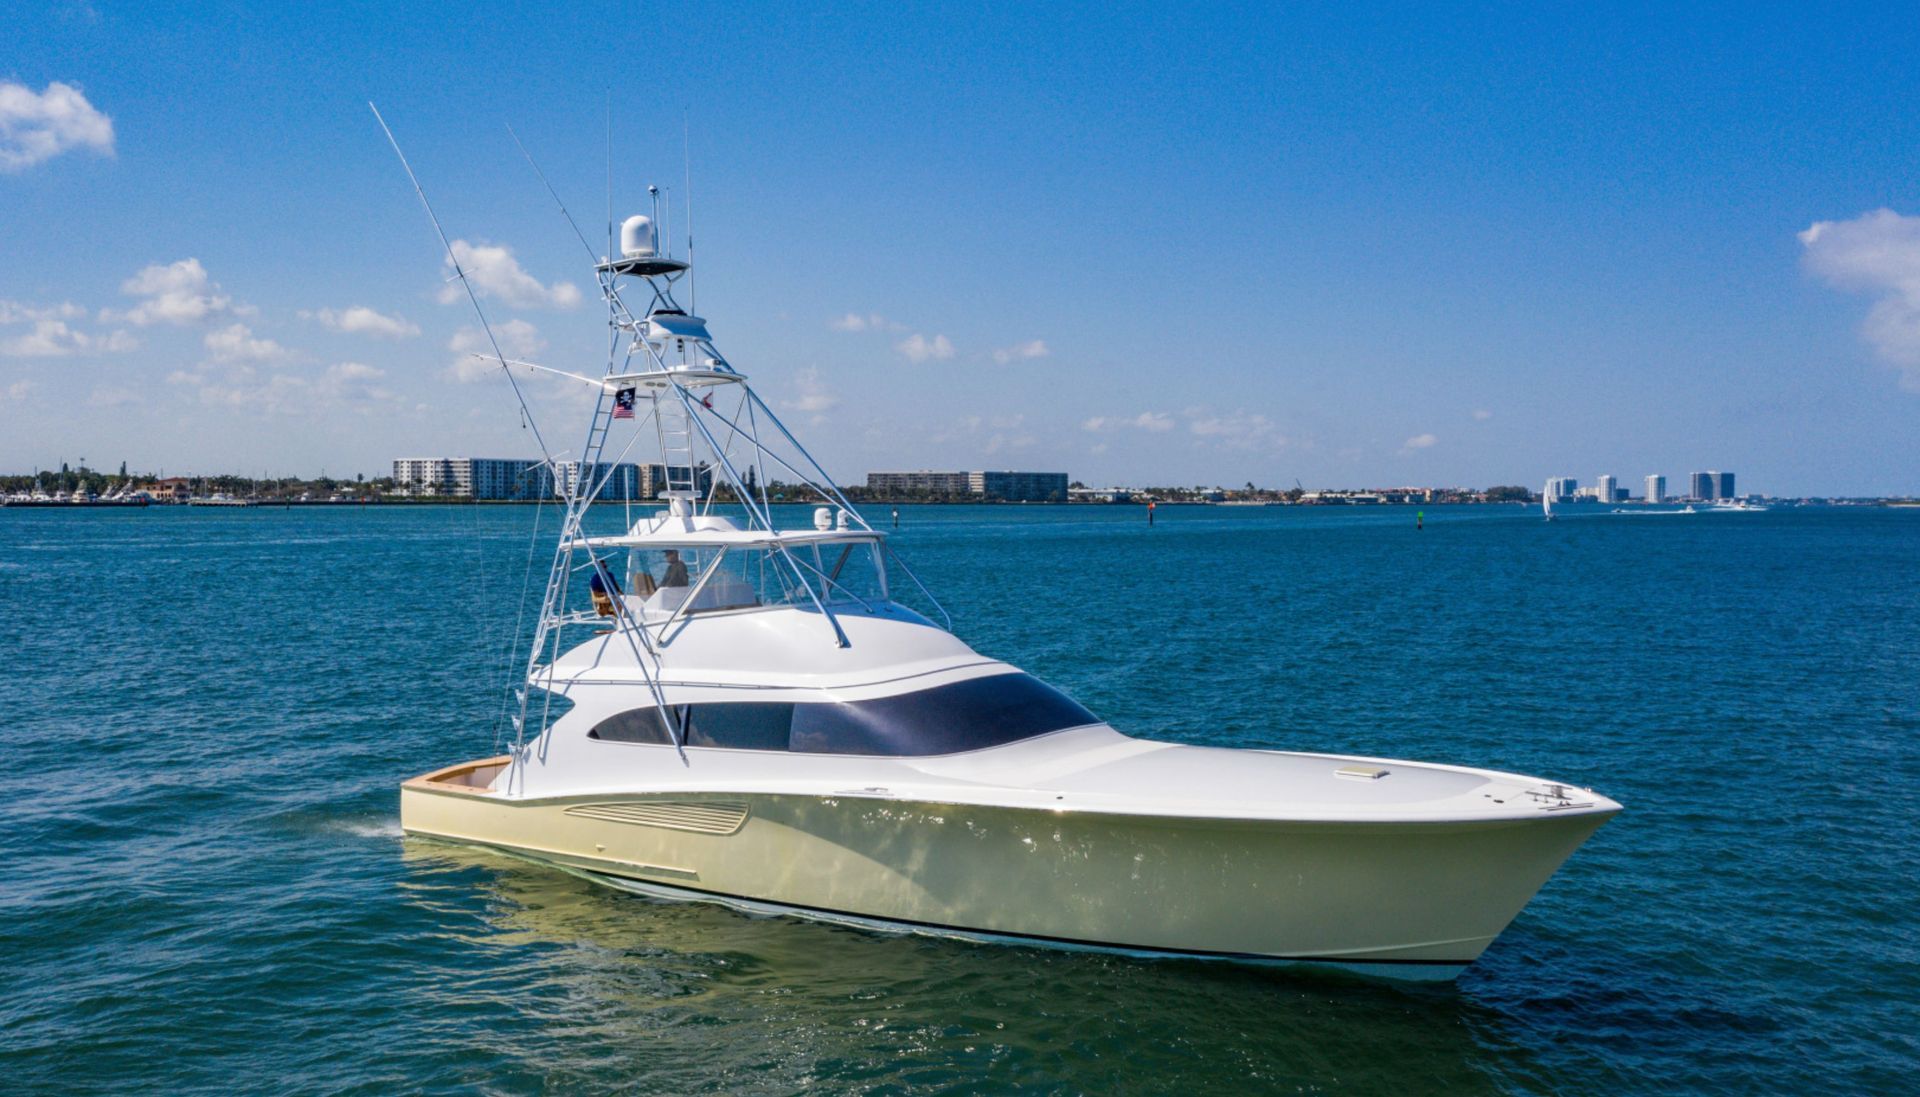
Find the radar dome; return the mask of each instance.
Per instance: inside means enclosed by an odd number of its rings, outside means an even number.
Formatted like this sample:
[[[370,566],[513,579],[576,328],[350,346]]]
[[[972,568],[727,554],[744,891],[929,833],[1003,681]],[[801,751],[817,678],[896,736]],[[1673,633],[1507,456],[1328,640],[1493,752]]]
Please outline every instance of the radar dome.
[[[656,240],[652,220],[644,215],[635,215],[626,219],[621,225],[621,242],[623,255],[627,258],[651,258],[657,253]]]

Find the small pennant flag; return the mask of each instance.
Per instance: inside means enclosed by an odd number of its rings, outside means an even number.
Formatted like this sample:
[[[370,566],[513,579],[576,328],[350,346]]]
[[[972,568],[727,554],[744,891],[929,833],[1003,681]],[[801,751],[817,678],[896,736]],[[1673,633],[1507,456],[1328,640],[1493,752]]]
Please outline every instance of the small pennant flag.
[[[612,415],[613,419],[634,419],[634,408],[637,390],[633,387],[625,387],[618,390],[615,395],[615,403]]]

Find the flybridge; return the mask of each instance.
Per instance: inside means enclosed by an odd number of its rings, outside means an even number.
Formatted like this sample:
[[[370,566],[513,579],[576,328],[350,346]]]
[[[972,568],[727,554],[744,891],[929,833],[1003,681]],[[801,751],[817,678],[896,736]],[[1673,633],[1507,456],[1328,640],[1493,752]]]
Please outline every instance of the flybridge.
[[[851,643],[836,614],[888,612],[890,564],[923,587],[717,347],[705,319],[680,306],[675,285],[691,271],[691,262],[660,253],[652,217],[634,216],[621,225],[622,256],[595,264],[614,338],[581,450],[583,467],[596,469],[617,444],[614,465],[646,442],[666,474],[665,509],[636,519],[628,513],[625,534],[588,536],[584,524],[611,471],[582,485],[570,496],[526,670],[526,684],[539,684],[563,651],[562,634],[577,626],[592,627],[603,643],[627,646],[661,707],[659,680],[662,654],[694,614],[775,610],[810,612],[824,625],[823,639],[843,648]],[[813,530],[780,530],[776,525],[766,485],[780,479],[817,505]],[[644,317],[636,317],[621,294],[630,280],[645,286],[651,300]],[[534,711],[519,691],[523,712],[515,727],[537,738],[544,730],[544,705],[538,728],[525,726]],[[577,607],[576,576],[585,577],[592,609]]]
[[[684,259],[661,246],[659,189],[649,186],[653,214],[629,216],[619,228],[620,255],[598,257],[561,204],[561,209],[590,256],[605,303],[610,334],[606,364],[597,376],[509,359],[500,351],[480,299],[384,119],[380,121],[441,240],[446,255],[492,345],[492,356],[512,384],[524,420],[550,469],[561,467],[537,427],[513,366],[559,374],[594,386],[594,406],[575,456],[569,462],[581,475],[554,477],[562,492],[563,516],[548,579],[522,674],[512,690],[515,757],[522,759],[549,726],[550,705],[530,701],[564,650],[563,635],[586,626],[595,638],[583,646],[617,644],[629,650],[663,719],[667,708],[659,681],[663,653],[697,613],[798,610],[820,621],[822,640],[843,648],[851,645],[837,613],[912,614],[891,602],[889,572],[897,569],[951,627],[950,618],[877,531],[873,530],[815,460],[718,349],[705,319],[679,303],[675,287],[692,272],[691,233]],[[621,536],[587,535],[584,523],[635,447],[654,452],[664,475],[664,510],[636,521],[629,507]],[[776,479],[785,487],[780,501],[815,505],[813,530],[779,530],[767,486]],[[630,309],[621,288],[643,285],[650,299],[644,309]]]

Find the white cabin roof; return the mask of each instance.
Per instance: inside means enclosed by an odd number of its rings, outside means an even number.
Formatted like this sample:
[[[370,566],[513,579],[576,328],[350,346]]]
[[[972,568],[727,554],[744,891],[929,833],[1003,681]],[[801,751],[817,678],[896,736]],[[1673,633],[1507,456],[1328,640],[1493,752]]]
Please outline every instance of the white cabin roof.
[[[612,391],[629,386],[657,389],[664,389],[676,386],[687,389],[696,389],[746,381],[745,375],[727,370],[704,367],[675,367],[634,372],[609,374],[599,381]]]
[[[667,339],[682,339],[712,342],[704,318],[683,313],[661,311],[650,314],[645,321],[646,338],[650,341],[661,341]]]
[[[734,547],[809,544],[877,542],[886,537],[883,532],[868,529],[788,530],[742,529],[732,518],[722,515],[677,515],[670,511],[660,511],[638,521],[625,534],[577,539],[569,543],[574,547],[609,548],[636,547]]]

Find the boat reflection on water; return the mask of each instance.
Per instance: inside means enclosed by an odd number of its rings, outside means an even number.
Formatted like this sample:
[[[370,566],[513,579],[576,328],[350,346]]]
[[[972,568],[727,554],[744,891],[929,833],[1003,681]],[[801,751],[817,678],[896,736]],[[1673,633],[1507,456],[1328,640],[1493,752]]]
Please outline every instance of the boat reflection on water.
[[[1123,1092],[1149,1078],[1157,1091],[1234,1093],[1340,1079],[1349,1087],[1386,1089],[1404,1082],[1403,1064],[1418,1061],[1433,1091],[1480,1091],[1535,1074],[1532,1053],[1509,1036],[1517,1027],[1502,1009],[1450,984],[1394,983],[1321,969],[1276,969],[1172,959],[1143,962],[1103,953],[986,945],[907,934],[892,936],[623,893],[531,861],[429,840],[403,843],[405,893],[458,946],[441,951],[440,962],[463,966],[418,982],[441,1008],[496,1018],[483,1038],[486,1054],[511,1056],[516,1066],[562,1091],[616,1075],[642,1091],[964,1090],[990,1079],[995,1087]]]

